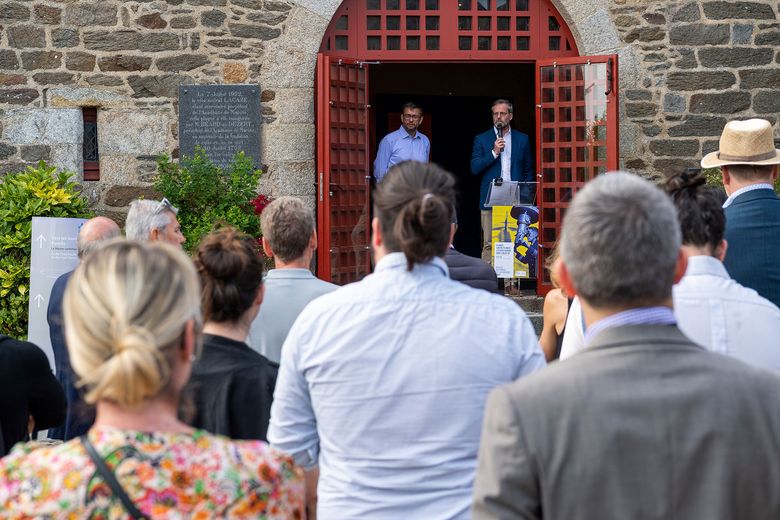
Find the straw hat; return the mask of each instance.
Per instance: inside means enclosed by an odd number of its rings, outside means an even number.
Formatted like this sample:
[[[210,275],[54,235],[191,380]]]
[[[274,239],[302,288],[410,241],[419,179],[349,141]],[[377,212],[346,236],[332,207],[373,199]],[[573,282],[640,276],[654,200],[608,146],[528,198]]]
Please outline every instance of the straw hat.
[[[742,121],[732,121],[726,124],[721,136],[719,144],[719,151],[707,154],[701,161],[702,168],[708,168],[739,164],[768,165],[780,164],[780,150],[775,148],[773,138],[773,131],[769,122],[762,119],[750,119]]]

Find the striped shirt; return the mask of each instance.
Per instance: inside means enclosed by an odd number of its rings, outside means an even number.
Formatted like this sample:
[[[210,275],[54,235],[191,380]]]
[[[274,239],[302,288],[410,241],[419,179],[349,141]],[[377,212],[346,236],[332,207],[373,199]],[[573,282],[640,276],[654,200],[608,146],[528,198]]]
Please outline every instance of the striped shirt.
[[[656,306],[652,307],[637,308],[620,312],[602,319],[587,328],[585,335],[585,345],[587,346],[595,336],[607,329],[616,327],[653,324],[660,325],[676,325],[676,320],[672,309],[664,306]]]

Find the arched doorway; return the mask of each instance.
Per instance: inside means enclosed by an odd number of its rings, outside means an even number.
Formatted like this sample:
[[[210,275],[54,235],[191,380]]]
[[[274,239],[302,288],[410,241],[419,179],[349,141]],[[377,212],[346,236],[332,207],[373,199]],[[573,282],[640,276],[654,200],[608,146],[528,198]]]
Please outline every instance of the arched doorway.
[[[376,145],[404,100],[422,98],[431,130],[432,158],[458,175],[461,198],[459,208],[461,230],[477,223],[468,212],[476,209],[474,180],[468,173],[458,174],[458,165],[469,161],[450,157],[469,148],[474,135],[491,124],[487,113],[492,99],[505,96],[516,104],[514,127],[524,132],[536,143],[536,166],[541,185],[538,191],[542,232],[542,250],[555,244],[563,213],[573,193],[592,176],[617,167],[617,57],[580,57],[571,32],[550,0],[345,0],[335,13],[323,39],[317,63],[317,194],[319,238],[318,270],[321,277],[341,283],[357,280],[370,271],[369,231],[370,173]],[[461,114],[462,109],[474,113],[470,116]]]

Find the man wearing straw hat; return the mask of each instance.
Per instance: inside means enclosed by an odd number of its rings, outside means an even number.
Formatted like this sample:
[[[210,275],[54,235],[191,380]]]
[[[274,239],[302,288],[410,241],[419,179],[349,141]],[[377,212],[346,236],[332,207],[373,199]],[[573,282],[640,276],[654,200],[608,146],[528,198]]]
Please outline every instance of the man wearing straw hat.
[[[744,121],[730,121],[725,127],[720,139],[719,150],[704,157],[700,163],[703,168],[720,167],[722,174],[723,182],[728,198],[724,204],[726,219],[725,239],[728,245],[724,264],[728,272],[738,283],[754,289],[762,296],[780,307],[780,198],[774,193],[772,184],[777,179],[780,160],[780,150],[775,148],[772,127],[768,121],[760,119],[752,119]]]

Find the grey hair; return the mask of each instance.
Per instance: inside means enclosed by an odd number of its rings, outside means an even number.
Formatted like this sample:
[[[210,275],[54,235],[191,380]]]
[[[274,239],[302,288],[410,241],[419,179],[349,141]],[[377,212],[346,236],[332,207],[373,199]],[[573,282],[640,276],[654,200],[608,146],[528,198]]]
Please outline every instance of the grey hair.
[[[491,112],[495,106],[500,104],[504,104],[508,106],[508,111],[510,114],[513,113],[513,104],[509,101],[505,99],[497,99],[492,103],[491,108]]]
[[[289,262],[301,258],[308,247],[316,224],[313,213],[299,198],[288,196],[283,196],[273,201],[264,209],[261,215],[261,228],[263,236],[268,240],[275,256],[284,262]]]
[[[164,230],[171,222],[168,213],[177,215],[178,209],[169,204],[166,198],[162,201],[146,200],[139,199],[131,202],[125,224],[125,229],[126,239],[133,240],[147,241],[152,230]]]
[[[565,216],[560,247],[560,254],[579,295],[596,309],[624,306],[645,306],[660,303],[671,296],[676,264],[681,244],[681,235],[675,207],[667,195],[651,183],[635,175],[623,172],[616,172],[591,180],[575,197]]]

